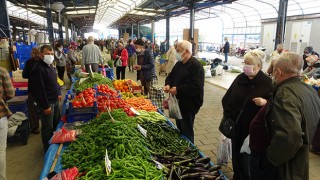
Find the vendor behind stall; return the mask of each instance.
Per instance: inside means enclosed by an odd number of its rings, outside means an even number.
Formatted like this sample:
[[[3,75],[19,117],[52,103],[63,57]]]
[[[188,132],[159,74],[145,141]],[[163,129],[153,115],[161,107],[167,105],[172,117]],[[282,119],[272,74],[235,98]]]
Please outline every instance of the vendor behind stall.
[[[309,78],[313,77],[314,79],[318,79],[320,76],[320,63],[319,59],[317,55],[311,55],[307,57],[306,60],[308,66],[307,67],[303,72],[303,75],[305,75]]]

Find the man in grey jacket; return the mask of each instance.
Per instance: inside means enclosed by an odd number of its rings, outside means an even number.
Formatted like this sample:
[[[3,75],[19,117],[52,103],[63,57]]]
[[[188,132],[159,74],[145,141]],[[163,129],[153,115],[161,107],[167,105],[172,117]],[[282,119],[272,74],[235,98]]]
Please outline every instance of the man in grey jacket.
[[[94,44],[94,38],[93,36],[89,36],[88,38],[87,45],[84,46],[82,50],[82,59],[81,64],[83,69],[85,66],[85,70],[88,72],[90,72],[89,68],[91,65],[92,72],[98,72],[99,64],[98,66],[99,61],[101,65],[103,65],[103,61],[100,50],[98,46]]]
[[[288,53],[282,53],[278,60],[276,60],[273,72],[273,76],[276,84],[272,101],[266,112],[266,120],[270,134],[271,139],[270,144],[267,149],[266,156],[262,159],[261,168],[267,170],[275,167],[277,170],[278,177],[266,178],[267,179],[279,179],[283,180],[304,179],[309,179],[309,147],[320,117],[320,101],[316,91],[309,85],[301,81],[300,75],[303,64],[302,58],[298,54],[286,52]]]

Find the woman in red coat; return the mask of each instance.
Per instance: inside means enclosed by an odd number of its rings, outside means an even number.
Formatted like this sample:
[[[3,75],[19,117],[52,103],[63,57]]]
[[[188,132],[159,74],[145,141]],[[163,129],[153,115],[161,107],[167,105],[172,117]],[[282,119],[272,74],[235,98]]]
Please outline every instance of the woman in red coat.
[[[126,67],[128,63],[128,52],[124,47],[122,43],[120,43],[119,42],[118,47],[115,51],[113,55],[113,58],[116,59],[116,63],[115,62],[116,70],[116,78],[119,79],[125,79],[125,75]],[[121,66],[119,62],[117,62],[117,61],[121,61]],[[121,73],[121,78],[120,76]]]

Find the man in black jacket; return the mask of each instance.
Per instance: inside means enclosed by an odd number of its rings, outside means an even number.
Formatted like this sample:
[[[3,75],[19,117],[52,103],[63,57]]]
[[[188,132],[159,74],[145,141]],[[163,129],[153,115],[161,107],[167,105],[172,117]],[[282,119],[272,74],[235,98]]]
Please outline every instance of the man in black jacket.
[[[165,81],[164,91],[171,94],[176,96],[178,100],[180,109],[182,115],[182,119],[176,119],[176,123],[179,130],[181,134],[185,135],[190,141],[194,142],[194,133],[193,128],[195,116],[198,112],[203,103],[204,89],[204,71],[203,67],[200,63],[196,58],[192,57],[192,44],[187,41],[181,41],[177,46],[176,52],[176,57],[178,61],[175,65],[172,70],[169,74]]]
[[[230,45],[228,41],[228,37],[225,37],[224,40],[225,40],[225,44],[223,48],[223,52],[225,56],[225,61],[223,62],[227,63],[228,61],[228,54],[230,50]]]
[[[30,72],[29,81],[29,85],[30,89],[29,90],[34,99],[41,121],[41,126],[42,124],[41,131],[42,140],[44,147],[45,152],[48,149],[49,145],[48,143],[58,123],[60,114],[59,110],[58,101],[61,101],[61,95],[60,88],[57,82],[57,75],[55,69],[51,65],[54,59],[54,53],[52,47],[48,45],[43,45],[40,49],[40,53],[39,57],[40,57],[39,63],[35,64]]]

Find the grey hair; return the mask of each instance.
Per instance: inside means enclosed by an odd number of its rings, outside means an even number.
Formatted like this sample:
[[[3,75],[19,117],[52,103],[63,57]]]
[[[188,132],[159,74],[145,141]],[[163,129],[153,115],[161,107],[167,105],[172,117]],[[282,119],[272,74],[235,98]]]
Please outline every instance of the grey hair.
[[[279,58],[275,61],[274,69],[278,68],[282,70],[284,73],[289,74],[295,74],[299,75],[301,72],[303,65],[303,61],[300,55],[295,53],[289,52],[284,52],[286,53],[282,53]]]
[[[254,64],[259,65],[260,65],[260,69],[264,68],[263,67],[263,63],[264,63],[266,58],[266,54],[262,51],[258,49],[253,49],[255,50],[252,50],[245,54],[244,59],[250,60],[254,62]]]
[[[284,48],[283,44],[279,44],[278,43],[277,48],[281,48],[279,47]]]
[[[94,41],[94,37],[93,36],[89,36],[88,39],[88,43],[93,43]]]
[[[178,46],[181,46],[183,50],[186,50],[190,52],[191,54],[192,52],[192,44],[188,41],[184,40],[179,42],[178,41]]]

